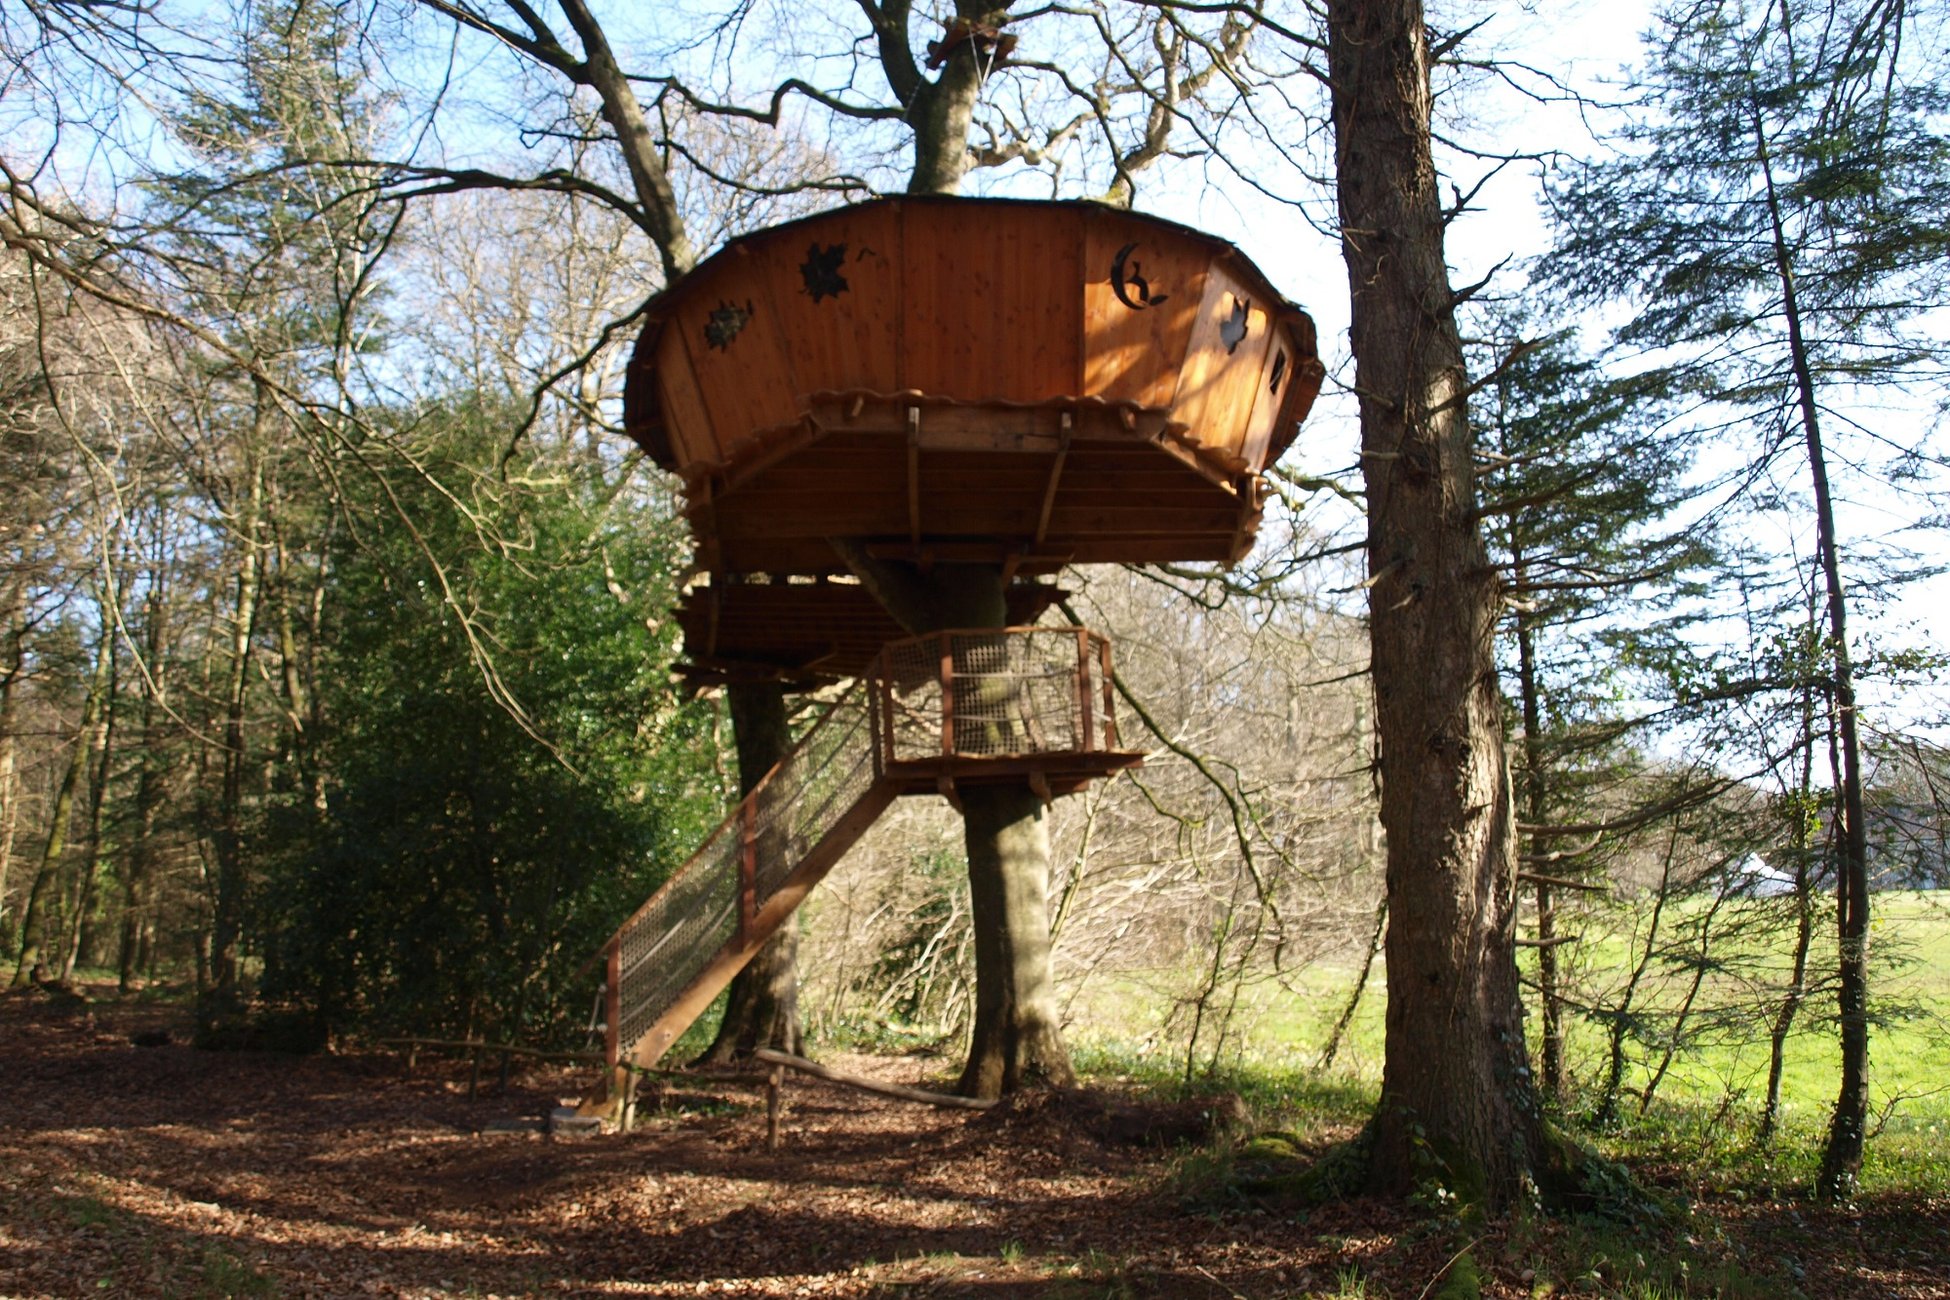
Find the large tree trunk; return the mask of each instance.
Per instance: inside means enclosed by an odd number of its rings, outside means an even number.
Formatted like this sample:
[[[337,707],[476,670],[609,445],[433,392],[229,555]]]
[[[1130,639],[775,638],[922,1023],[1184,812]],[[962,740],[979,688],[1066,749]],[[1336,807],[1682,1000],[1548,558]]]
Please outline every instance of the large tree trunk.
[[[957,1089],[965,1096],[992,1098],[1027,1087],[1073,1084],[1074,1076],[1060,1027],[1050,970],[1047,894],[1050,848],[1042,801],[1027,785],[983,785],[961,790],[976,958],[976,1008],[969,1054]]]
[[[1513,827],[1492,646],[1499,593],[1476,518],[1464,365],[1444,258],[1442,217],[1430,147],[1429,50],[1420,0],[1329,0],[1328,49],[1344,259],[1348,267],[1369,521],[1372,663],[1380,753],[1381,818],[1388,837],[1388,1001],[1383,1092],[1372,1126],[1371,1182],[1376,1190],[1400,1193],[1429,1178],[1493,1207],[1514,1201],[1543,1164],[1545,1135],[1526,1058],[1516,965]]]
[[[964,1095],[992,1098],[1025,1087],[1073,1084],[1074,1074],[1062,1037],[1051,975],[1047,888],[1050,871],[1050,848],[1042,800],[1026,783],[970,786],[959,789],[969,870],[976,960],[976,1010],[970,1049],[959,1087]],[[947,629],[1003,628],[1007,623],[1003,576],[998,567],[940,564],[923,574],[908,566],[871,559],[862,547],[840,541],[835,546],[896,620],[913,635]]]
[[[734,979],[728,991],[725,1012],[714,1041],[695,1064],[720,1064],[747,1057],[760,1047],[802,1055],[803,1041],[797,1006],[796,960],[798,941],[796,917],[781,928]],[[729,685],[726,694],[738,757],[740,794],[749,795],[763,777],[791,750],[791,740],[783,688],[775,683]],[[755,850],[763,858],[782,851],[775,835],[762,835]]]

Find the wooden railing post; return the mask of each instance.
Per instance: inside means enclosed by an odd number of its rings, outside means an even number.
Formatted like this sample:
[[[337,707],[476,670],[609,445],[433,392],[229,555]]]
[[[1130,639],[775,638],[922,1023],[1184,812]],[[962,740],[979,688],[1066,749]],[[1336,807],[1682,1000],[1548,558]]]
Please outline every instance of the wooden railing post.
[[[613,938],[607,948],[606,973],[606,986],[604,1004],[605,1036],[605,1058],[612,1075],[620,1062],[621,1044],[621,975],[620,942]]]
[[[1099,637],[1101,685],[1104,716],[1104,749],[1108,751],[1115,750],[1119,744],[1114,705],[1114,682],[1111,664],[1111,647],[1108,637]]]
[[[1094,720],[1092,714],[1092,698],[1089,679],[1089,634],[1084,628],[1078,628],[1076,633],[1077,641],[1077,691],[1080,723],[1079,738],[1084,750],[1090,748],[1094,733]]]
[[[871,748],[873,768],[876,779],[884,774],[887,755],[881,746],[884,709],[880,696],[881,682],[880,669],[884,655],[884,649],[869,665],[865,682],[867,703],[866,726]]]
[[[896,689],[893,678],[893,668],[889,651],[884,646],[876,660],[879,683],[877,694],[881,710],[881,724],[884,730],[885,744],[882,771],[899,758],[896,725]]]
[[[941,643],[939,673],[942,696],[942,749],[944,758],[952,758],[956,752],[954,726],[954,688],[953,635],[948,632],[938,633]]]

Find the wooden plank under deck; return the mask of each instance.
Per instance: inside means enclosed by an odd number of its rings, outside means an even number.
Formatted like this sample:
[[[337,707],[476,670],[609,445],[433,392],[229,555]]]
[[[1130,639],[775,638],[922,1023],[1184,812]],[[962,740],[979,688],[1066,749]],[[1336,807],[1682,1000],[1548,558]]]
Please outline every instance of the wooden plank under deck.
[[[882,646],[908,635],[862,586],[844,583],[777,583],[698,587],[686,595],[676,613],[685,637],[685,674],[695,682],[760,680],[829,681],[863,675]],[[1031,625],[1064,591],[1044,584],[1017,583],[1006,591],[1007,618],[1012,625]]]
[[[903,541],[924,551],[927,544],[988,543],[1000,562],[1028,574],[1038,570],[1024,555],[1065,555],[1074,561],[1230,559],[1258,512],[1232,482],[1221,483],[1152,442],[1075,439],[1065,452],[1060,439],[1024,452],[923,450],[917,457],[909,437],[851,432],[825,436],[713,495],[709,510],[696,510],[692,521],[701,544],[714,545],[721,564],[730,572],[837,573],[842,568],[825,539],[837,537]]]

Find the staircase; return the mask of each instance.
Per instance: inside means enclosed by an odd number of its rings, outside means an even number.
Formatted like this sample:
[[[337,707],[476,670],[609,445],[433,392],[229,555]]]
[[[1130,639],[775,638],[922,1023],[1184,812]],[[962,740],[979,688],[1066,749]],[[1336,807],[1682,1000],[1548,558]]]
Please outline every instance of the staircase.
[[[902,794],[940,792],[954,800],[956,785],[999,780],[1026,781],[1049,797],[1140,762],[1142,755],[1117,748],[1107,641],[1082,629],[1013,629],[937,633],[887,646],[868,673],[837,699],[809,733],[712,832],[698,850],[606,943],[605,1045],[612,1076],[625,1064],[648,1068],[660,1059],[889,805]]]

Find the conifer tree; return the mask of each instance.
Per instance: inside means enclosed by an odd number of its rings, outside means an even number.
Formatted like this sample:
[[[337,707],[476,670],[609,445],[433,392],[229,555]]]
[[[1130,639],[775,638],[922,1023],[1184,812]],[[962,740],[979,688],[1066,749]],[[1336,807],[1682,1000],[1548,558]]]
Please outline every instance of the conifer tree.
[[[1633,824],[1630,805],[1662,799],[1673,793],[1644,780],[1635,753],[1640,722],[1627,701],[1646,699],[1668,660],[1685,652],[1679,639],[1701,572],[1713,562],[1705,527],[1674,522],[1687,500],[1690,451],[1669,417],[1658,380],[1609,380],[1564,332],[1525,340],[1520,317],[1493,318],[1478,349],[1487,381],[1477,404],[1482,431],[1484,512],[1492,557],[1506,569],[1503,674],[1511,709],[1513,782],[1521,842],[1519,879],[1533,899],[1540,1016],[1539,1083],[1553,1100],[1562,1090],[1564,993],[1559,980],[1560,947],[1577,940],[1558,929],[1559,909],[1585,892],[1605,889],[1593,880]],[[1618,829],[1591,833],[1593,823]]]
[[[1836,466],[1881,463],[1887,486],[1915,490],[1917,477],[1942,464],[1887,410],[1863,417],[1842,408],[1866,386],[1910,387],[1942,377],[1942,345],[1919,326],[1921,314],[1942,301],[1950,259],[1950,146],[1940,127],[1946,101],[1938,71],[1920,64],[1941,42],[1908,39],[1921,11],[1864,0],[1831,0],[1807,6],[1704,0],[1665,11],[1638,80],[1639,110],[1614,140],[1616,156],[1570,168],[1551,188],[1559,233],[1551,274],[1567,290],[1630,302],[1635,312],[1617,336],[1685,377],[1729,413],[1724,429],[1741,437],[1751,482],[1763,483],[1790,454],[1800,458],[1806,495],[1783,492],[1786,507],[1804,513],[1821,578],[1825,649],[1820,685],[1832,723],[1831,817],[1838,864],[1841,1084],[1819,1180],[1823,1196],[1847,1195],[1859,1169],[1868,1105],[1869,861],[1850,589],[1864,579],[1863,550],[1842,534],[1849,481],[1837,479]],[[1750,508],[1773,505],[1750,493]]]

